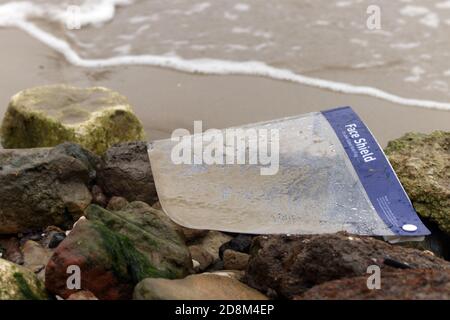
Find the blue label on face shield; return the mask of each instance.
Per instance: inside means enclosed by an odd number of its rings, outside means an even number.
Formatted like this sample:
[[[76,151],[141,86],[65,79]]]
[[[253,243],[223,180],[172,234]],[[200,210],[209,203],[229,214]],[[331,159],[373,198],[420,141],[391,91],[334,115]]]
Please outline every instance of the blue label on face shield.
[[[400,236],[418,236],[429,235],[430,231],[424,226],[414,209],[408,197],[385,155],[370,131],[354,111],[349,107],[343,107],[321,112],[326,119],[327,119],[336,134],[353,166],[372,204],[379,215],[386,225],[396,234]]]

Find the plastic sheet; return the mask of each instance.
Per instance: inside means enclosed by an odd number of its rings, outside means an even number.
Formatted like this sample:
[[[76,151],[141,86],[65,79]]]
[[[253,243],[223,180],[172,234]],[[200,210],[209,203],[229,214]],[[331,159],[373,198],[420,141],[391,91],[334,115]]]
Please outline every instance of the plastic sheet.
[[[384,236],[392,240],[413,239],[430,233],[418,217],[398,179],[383,152],[369,130],[351,108],[345,107],[322,112],[318,112],[235,128],[277,133],[278,149],[278,164],[277,173],[262,175],[262,169],[269,167],[267,163],[232,163],[214,164],[198,161],[194,163],[173,163],[173,152],[181,140],[171,139],[156,141],[149,145],[149,155],[160,202],[167,215],[177,223],[190,228],[257,234],[316,234],[346,231],[353,234]],[[198,134],[183,138],[206,150],[209,143],[200,139]],[[246,147],[247,160],[258,156],[256,149]],[[224,142],[224,160],[229,152],[230,141]],[[267,145],[271,145],[273,137],[268,134]],[[226,137],[225,129],[222,136]]]

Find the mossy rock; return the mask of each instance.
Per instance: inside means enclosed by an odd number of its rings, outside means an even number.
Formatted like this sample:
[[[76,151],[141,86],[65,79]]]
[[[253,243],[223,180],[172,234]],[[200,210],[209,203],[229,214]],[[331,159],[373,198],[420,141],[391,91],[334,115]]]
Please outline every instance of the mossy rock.
[[[142,202],[133,202],[120,211],[111,212],[96,205],[90,205],[86,211],[86,218],[78,222],[68,236],[58,247],[47,265],[45,279],[47,288],[51,293],[66,298],[77,291],[67,287],[66,282],[69,275],[65,272],[69,266],[75,265],[79,267],[81,272],[81,289],[90,291],[98,298],[104,300],[130,299],[134,288],[136,284],[146,278],[165,278],[170,279],[181,278],[187,275],[192,269],[192,260],[189,252],[182,238],[173,228],[170,221],[161,213]]]
[[[417,212],[423,217],[429,219],[437,224],[442,231],[450,235],[450,132],[436,131],[430,134],[414,133],[409,133],[399,139],[389,142],[385,152],[411,200]]]
[[[0,258],[0,300],[45,300],[49,298],[46,291],[43,283],[38,279],[34,273],[25,268],[8,261]]]
[[[152,208],[147,204],[138,200],[129,204],[121,210],[112,212],[104,209],[96,205],[90,205],[85,212],[86,219],[103,224],[109,229],[129,239],[140,253],[141,252],[157,269],[165,271],[165,278],[182,278],[188,275],[192,270],[192,260],[188,249],[182,236],[176,231],[176,227],[163,212]]]
[[[1,127],[2,144],[6,148],[20,148],[51,147],[67,141],[77,143],[96,153],[101,154],[114,144],[122,142],[141,140],[145,139],[145,133],[141,123],[133,112],[132,108],[126,98],[118,93],[103,87],[80,88],[64,85],[50,85],[23,90],[12,97],[10,102]]]

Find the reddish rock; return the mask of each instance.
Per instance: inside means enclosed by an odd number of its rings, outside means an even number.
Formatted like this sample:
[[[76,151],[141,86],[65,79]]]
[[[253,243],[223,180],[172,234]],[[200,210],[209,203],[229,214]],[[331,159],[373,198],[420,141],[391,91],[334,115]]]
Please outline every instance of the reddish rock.
[[[255,238],[251,250],[251,255],[246,273],[246,281],[251,287],[271,295],[289,298],[299,295],[316,285],[337,279],[354,277],[366,274],[368,265],[378,265],[384,273],[391,271],[397,271],[401,268],[444,269],[450,270],[450,263],[434,256],[418,250],[391,245],[385,242],[368,237],[351,236],[345,233],[326,235],[298,236],[260,236]],[[390,263],[384,263],[387,258]]]
[[[301,295],[294,298],[300,300],[322,299],[360,299],[364,300],[371,299],[394,300],[420,300],[441,299],[446,300],[450,299],[450,270],[419,269],[411,269],[402,271],[383,273],[381,275],[381,288],[374,290],[367,289],[367,276],[363,276],[332,281],[316,286]]]
[[[156,211],[143,202],[133,202],[121,211],[110,212],[96,205],[91,205],[86,211],[87,219],[79,220],[65,240],[58,246],[46,269],[46,286],[49,291],[66,299],[72,294],[81,289],[91,291],[97,298],[105,300],[130,299],[135,285],[140,281],[146,278],[176,278],[185,277],[192,268],[192,261],[189,252],[182,239],[172,227],[170,223],[161,218]],[[81,287],[73,289],[67,288],[67,279],[72,274],[67,274],[68,268],[73,265],[79,266],[81,274]]]
[[[78,222],[67,238],[60,244],[46,267],[45,282],[47,290],[66,299],[78,290],[67,288],[67,282],[68,278],[71,274],[67,273],[69,266],[79,266],[81,273],[81,289],[88,290],[94,293],[98,298],[107,300],[124,299],[130,298],[133,288],[132,275],[128,274],[126,261],[114,261],[114,256],[103,239],[106,239],[105,234],[112,236],[114,240],[120,240],[115,238],[99,225],[87,220],[83,220]]]

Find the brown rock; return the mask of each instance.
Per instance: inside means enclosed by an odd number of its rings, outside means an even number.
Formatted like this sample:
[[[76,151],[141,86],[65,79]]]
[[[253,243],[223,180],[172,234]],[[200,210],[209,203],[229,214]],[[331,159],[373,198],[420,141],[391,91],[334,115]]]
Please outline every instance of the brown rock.
[[[103,157],[104,162],[100,166],[97,172],[97,182],[107,196],[111,197],[116,196],[120,196],[125,198],[129,201],[143,201],[151,205],[157,200],[157,195],[147,151],[147,146],[145,142],[128,142],[115,145],[106,151]]]
[[[205,274],[192,275],[180,280],[152,279],[146,279],[140,282],[136,287],[134,293],[134,299],[141,300],[267,300],[267,297],[257,291],[230,277],[207,273]]]
[[[247,254],[228,249],[224,251],[223,257],[224,267],[225,269],[236,270],[245,270],[247,267],[249,259],[250,256]]]
[[[102,190],[98,185],[94,185],[92,188],[91,192],[92,196],[92,203],[94,203],[103,207],[107,207],[106,206],[108,202],[107,199]]]
[[[159,210],[162,210],[162,207],[159,201],[155,202],[152,206],[152,208]]]
[[[301,294],[313,286],[326,282],[338,279],[366,275],[368,265],[379,265],[383,273],[399,270],[394,266],[427,269],[450,269],[450,263],[434,256],[418,250],[391,245],[385,242],[369,237],[352,236],[345,233],[336,234],[305,236],[260,236],[255,238],[251,250],[251,255],[246,273],[246,282],[252,287],[264,292],[275,293],[282,297],[290,298]],[[390,259],[391,263],[386,263],[384,259]]]
[[[241,270],[221,270],[219,271],[209,272],[209,273],[221,276],[226,276],[242,282],[244,280],[245,272]],[[206,274],[205,272],[204,274]]]
[[[98,300],[98,299],[92,292],[85,290],[79,290],[81,291],[77,291],[77,292],[70,295],[67,300]]]
[[[344,300],[351,299],[360,299],[364,300],[371,299],[394,300],[426,300],[435,299],[450,300],[450,270],[410,269],[401,271],[384,273],[381,274],[381,288],[372,290],[368,289],[367,284],[367,276],[363,276],[332,281],[316,286],[306,292],[302,295],[295,298],[299,300],[324,299],[340,299]]]
[[[111,198],[107,206],[107,209],[113,211],[119,211],[126,207],[128,205],[128,201],[124,198],[115,196]]]
[[[194,261],[194,268],[196,272],[200,272],[206,270],[214,261],[214,257],[200,245],[193,245],[188,247],[191,254],[192,259],[198,263],[197,267],[195,263]]]
[[[35,241],[29,240],[25,242],[25,243],[22,249],[24,260],[24,264],[23,266],[33,271],[37,276],[39,280],[45,281],[45,268],[48,262],[53,254],[52,250],[45,248]]]
[[[208,230],[206,230],[192,229],[181,226],[179,226],[187,242],[192,242],[207,235],[208,234]]]
[[[231,240],[232,237],[224,233],[217,231],[208,231],[204,237],[193,242],[193,244],[199,245],[203,247],[208,253],[212,255],[214,259],[213,262],[216,262],[220,260],[219,253],[219,248],[225,243]]]
[[[23,256],[21,251],[20,248],[19,240],[15,237],[11,237],[6,238],[0,238],[0,254],[1,252],[0,258],[2,258],[8,260],[17,264],[23,264]]]

